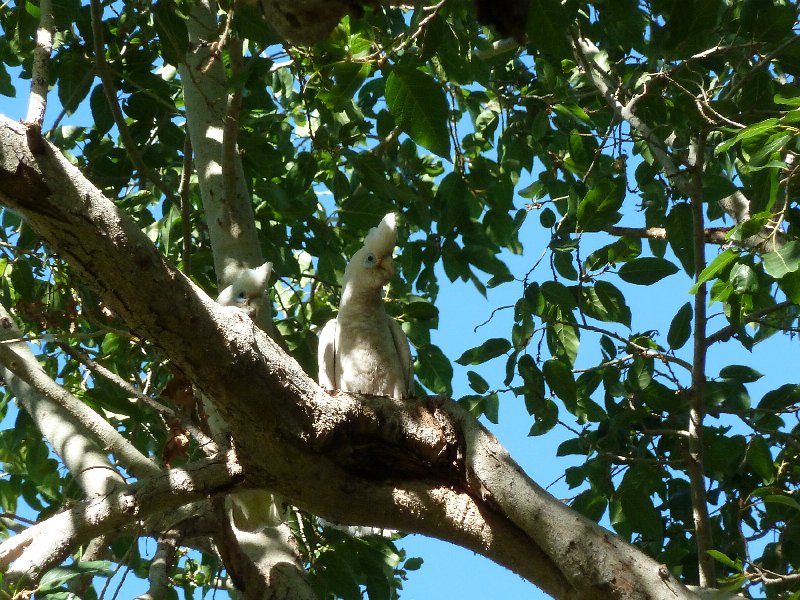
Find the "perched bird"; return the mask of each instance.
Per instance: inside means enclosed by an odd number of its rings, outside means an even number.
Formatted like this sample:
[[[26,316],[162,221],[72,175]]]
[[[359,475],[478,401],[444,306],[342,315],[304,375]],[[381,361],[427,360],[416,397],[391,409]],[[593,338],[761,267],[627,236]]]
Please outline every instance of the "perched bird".
[[[272,336],[276,332],[272,320],[272,310],[268,292],[268,283],[272,269],[272,263],[267,262],[256,268],[239,268],[230,272],[226,270],[224,279],[232,282],[221,291],[217,298],[218,304],[239,308],[247,314],[257,326]],[[266,527],[273,527],[283,522],[285,517],[281,499],[266,491],[258,489],[247,489],[231,493],[229,509],[235,527],[241,531],[257,531]],[[227,430],[227,425],[211,403],[205,400],[204,405],[209,418],[209,426],[215,436]]]
[[[319,375],[319,385],[326,389],[403,398],[411,396],[413,392],[413,370],[408,340],[398,323],[385,312],[381,291],[394,274],[392,253],[396,240],[396,216],[391,212],[383,218],[377,227],[371,229],[366,236],[363,247],[356,252],[346,266],[343,281],[343,290],[337,318],[330,320],[320,332],[318,353]]]
[[[217,298],[219,304],[240,308],[252,319],[257,326],[272,336],[274,332],[274,326],[272,320],[272,309],[267,286],[272,270],[272,262],[267,262],[256,268],[241,268],[232,273],[226,273],[226,280],[232,282],[220,292]]]

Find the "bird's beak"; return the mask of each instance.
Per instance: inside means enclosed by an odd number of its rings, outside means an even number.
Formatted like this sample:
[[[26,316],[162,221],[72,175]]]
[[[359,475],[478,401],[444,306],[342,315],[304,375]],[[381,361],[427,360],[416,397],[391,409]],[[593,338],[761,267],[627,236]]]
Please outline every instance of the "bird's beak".
[[[379,268],[380,268],[387,273],[388,278],[394,277],[394,266],[393,261],[391,255],[379,260]]]

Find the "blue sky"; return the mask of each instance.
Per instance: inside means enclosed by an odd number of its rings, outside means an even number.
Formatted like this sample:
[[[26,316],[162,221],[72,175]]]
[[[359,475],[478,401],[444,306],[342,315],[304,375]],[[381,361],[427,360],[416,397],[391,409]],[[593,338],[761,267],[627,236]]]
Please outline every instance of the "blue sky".
[[[482,600],[494,598],[544,598],[533,586],[507,570],[467,551],[439,541],[412,534],[399,543],[410,556],[422,556],[425,561],[420,571],[412,573],[405,585],[403,597],[412,600],[455,597],[465,600]],[[488,291],[486,299],[470,285],[459,281],[451,284],[440,270],[441,293],[437,303],[440,313],[439,329],[432,333],[432,339],[453,361],[465,351],[491,337],[510,337],[512,310],[499,311],[490,322],[475,332],[474,328],[485,321],[495,308],[513,304],[521,295],[522,283],[514,282]],[[501,397],[499,425],[486,423],[531,477],[543,486],[553,484],[550,490],[557,498],[570,498],[578,492],[569,489],[560,478],[565,468],[579,462],[575,457],[557,458],[555,454],[559,443],[571,435],[560,426],[543,437],[527,437],[532,422],[521,399],[505,393]],[[767,391],[783,383],[797,383],[797,376],[787,372],[787,357],[797,353],[798,343],[784,336],[774,336],[749,353],[734,342],[713,347],[709,353],[708,374],[712,377],[727,364],[747,364],[766,375],[763,379],[747,386],[754,403]],[[644,287],[624,284],[613,274],[606,278],[624,290],[633,315],[632,330],[658,329],[665,335],[671,319],[681,305],[690,300],[691,281],[681,272],[652,286]],[[527,273],[546,247],[549,239],[538,223],[538,214],[534,210],[521,231],[521,240],[525,248],[524,256],[503,255],[513,273],[520,278]],[[505,359],[499,358],[482,365],[468,367],[483,376],[493,389],[503,387]],[[20,89],[21,98],[11,99],[0,96],[0,113],[14,119],[22,119],[26,111],[27,82],[22,82]],[[585,335],[579,354],[579,368],[597,364],[600,352]],[[466,377],[467,368],[454,363],[455,373],[453,385],[455,398],[470,393]],[[587,238],[581,255],[609,241],[603,234],[593,234],[596,239]],[[621,225],[639,226],[643,224],[641,213],[631,211],[624,214]],[[546,259],[533,274],[533,280],[544,281],[552,277]],[[63,125],[80,124],[88,115],[81,113],[64,119]],[[711,318],[709,332],[725,325],[724,317]],[[691,361],[690,343],[678,355]],[[561,418],[569,425],[575,425],[574,418],[562,412]],[[127,582],[122,597],[133,596],[134,590]],[[531,183],[532,175],[520,181],[517,190]],[[709,259],[718,252],[718,247],[708,247]],[[11,427],[13,422],[6,419],[0,427]],[[720,311],[717,304],[709,310],[712,315]],[[518,197],[516,206],[523,207],[526,201]],[[57,113],[51,106],[50,115]]]

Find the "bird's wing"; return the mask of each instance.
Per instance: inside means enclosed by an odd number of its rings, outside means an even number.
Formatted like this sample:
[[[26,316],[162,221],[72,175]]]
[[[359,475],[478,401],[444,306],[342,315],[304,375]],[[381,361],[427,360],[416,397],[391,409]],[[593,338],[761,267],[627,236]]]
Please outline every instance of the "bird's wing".
[[[336,356],[335,358],[338,324],[336,319],[331,319],[324,327],[319,334],[318,347],[318,382],[320,386],[327,390],[335,390],[339,387],[336,376],[335,369]]]
[[[391,317],[387,317],[395,348],[400,361],[401,371],[403,378],[403,384],[406,390],[402,397],[408,397],[413,396],[414,386],[414,373],[408,338],[397,321]]]

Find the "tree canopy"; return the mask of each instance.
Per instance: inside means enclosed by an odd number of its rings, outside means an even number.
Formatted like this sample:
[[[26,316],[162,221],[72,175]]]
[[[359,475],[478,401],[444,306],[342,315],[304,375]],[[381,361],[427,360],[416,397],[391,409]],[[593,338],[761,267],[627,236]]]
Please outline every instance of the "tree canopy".
[[[148,581],[150,599],[221,589],[242,598],[396,598],[420,561],[404,555],[401,533],[372,534],[371,527],[433,536],[478,552],[558,598],[693,598],[712,587],[753,597],[797,598],[800,559],[800,385],[787,355],[785,379],[770,381],[756,398],[761,343],[774,336],[794,337],[800,308],[800,210],[797,197],[800,50],[797,5],[780,0],[596,0],[385,2],[294,0],[37,1],[0,9],[0,95],[29,97],[27,114],[0,117],[0,363],[5,392],[0,417],[18,405],[14,425],[0,432],[0,596],[95,599],[116,568]],[[370,228],[391,211],[400,217],[396,270],[384,303],[412,342],[417,394],[411,401],[327,392],[316,386],[318,330],[337,312],[344,267]],[[478,290],[513,289],[513,326],[454,357],[433,343],[439,293],[459,279]],[[500,401],[525,404],[533,437],[567,432],[556,453],[581,458],[563,474],[574,497],[562,503],[525,474],[478,419],[498,422]],[[256,267],[271,261],[274,330],[212,301],[239,269]],[[660,294],[682,276],[687,301],[673,314],[632,313],[634,288]],[[232,517],[232,498],[279,505],[281,520],[241,529]],[[733,346],[749,358],[712,372],[707,362]],[[477,373],[490,360],[505,366],[496,382]],[[467,379],[471,393],[452,399],[454,374]],[[156,539],[156,556],[142,556],[138,539]],[[523,257],[524,270],[509,268],[511,255]],[[225,427],[209,426],[208,413],[218,414]]]

